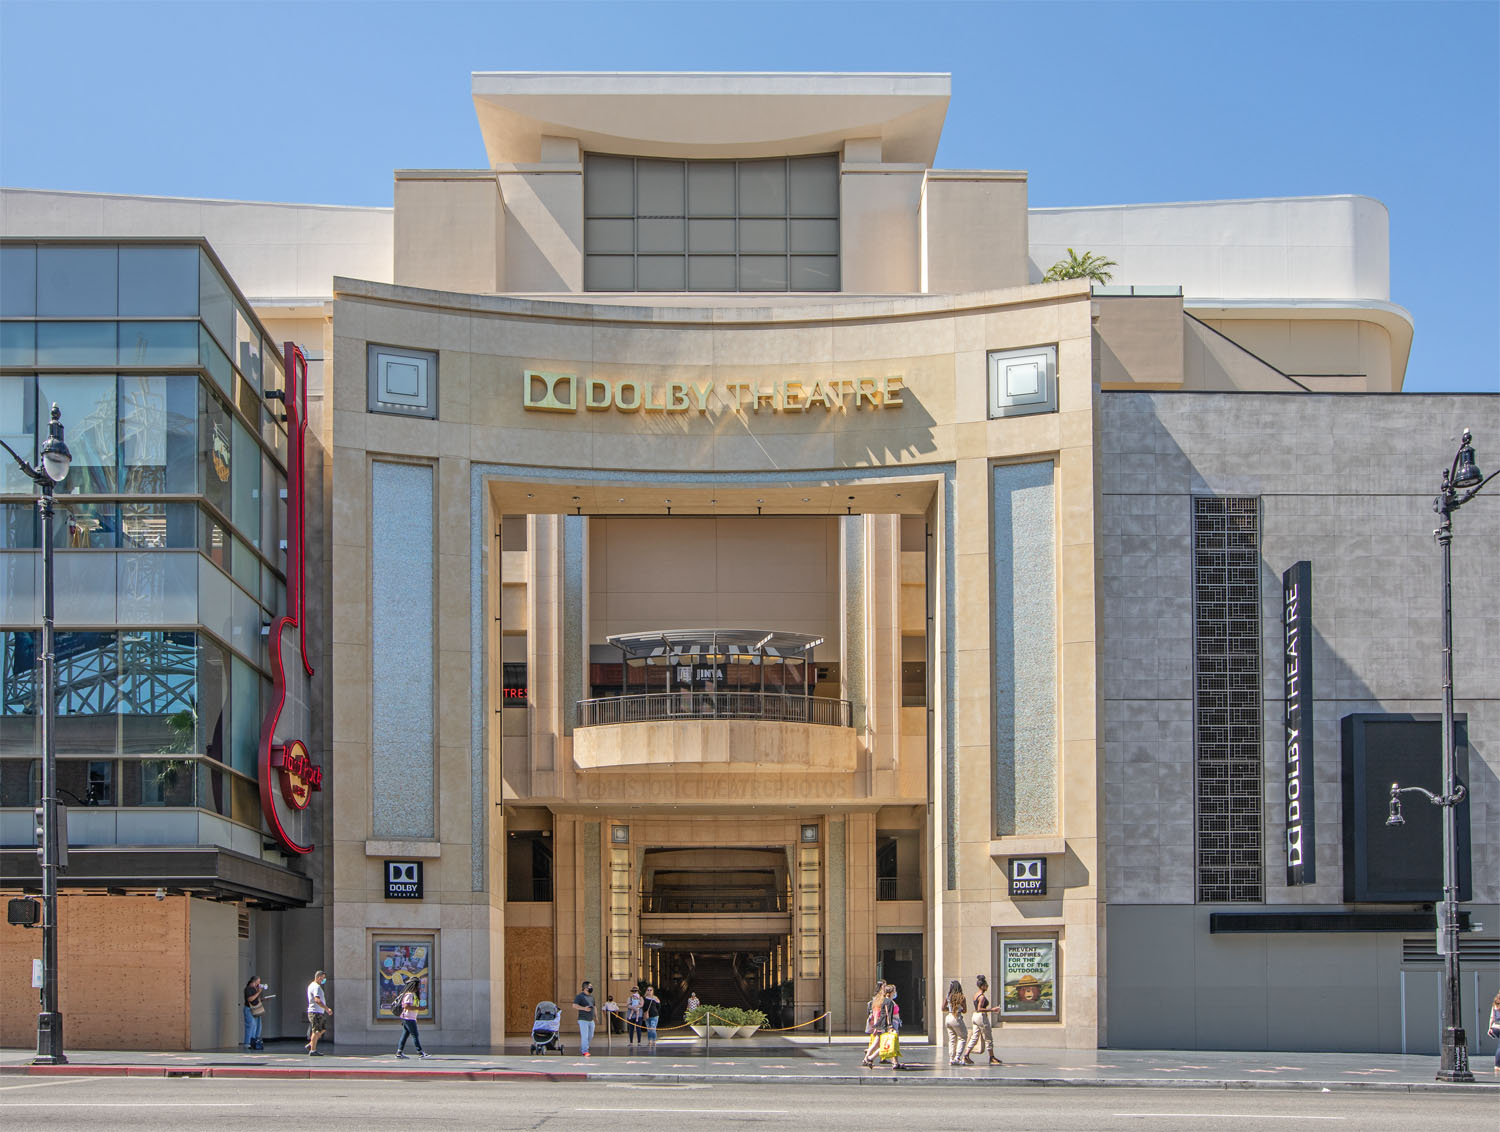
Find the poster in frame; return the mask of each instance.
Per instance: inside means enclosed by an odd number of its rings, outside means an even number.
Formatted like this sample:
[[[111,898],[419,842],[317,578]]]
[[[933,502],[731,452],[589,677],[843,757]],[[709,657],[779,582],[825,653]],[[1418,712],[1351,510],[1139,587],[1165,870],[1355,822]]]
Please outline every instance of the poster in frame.
[[[372,970],[373,978],[373,1014],[376,1021],[390,1021],[395,1017],[386,1007],[395,1000],[417,979],[421,980],[420,996],[417,1005],[417,1018],[431,1022],[435,1017],[433,980],[435,973],[435,937],[431,935],[379,936],[373,942]]]
[[[1043,1019],[1056,1019],[1059,1013],[1057,967],[1057,938],[1009,939],[1000,939],[1001,1017],[1006,1020]]]

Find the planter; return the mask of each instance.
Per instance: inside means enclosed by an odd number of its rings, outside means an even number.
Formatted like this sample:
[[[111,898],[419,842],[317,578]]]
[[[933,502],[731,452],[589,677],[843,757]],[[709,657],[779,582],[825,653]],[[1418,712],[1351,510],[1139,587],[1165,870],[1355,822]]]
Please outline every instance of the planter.
[[[708,1026],[701,1023],[694,1023],[689,1026],[697,1036],[702,1037],[707,1036]]]
[[[760,1025],[748,1025],[739,1027],[736,1036],[742,1038],[751,1038],[759,1029]]]
[[[715,1025],[712,1028],[713,1037],[723,1039],[732,1038],[738,1031],[740,1027]]]

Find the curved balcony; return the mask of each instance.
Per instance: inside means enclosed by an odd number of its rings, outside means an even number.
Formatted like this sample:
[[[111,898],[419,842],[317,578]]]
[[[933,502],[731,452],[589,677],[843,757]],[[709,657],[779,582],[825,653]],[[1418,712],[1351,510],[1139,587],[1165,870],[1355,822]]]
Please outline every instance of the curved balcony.
[[[851,724],[851,706],[847,700],[775,693],[719,692],[673,692],[590,699],[578,703],[579,725],[573,734],[573,757],[579,770],[597,770],[669,767],[675,770],[699,769],[721,772],[789,771],[848,772],[856,768],[856,733]]]
[[[578,726],[582,728],[630,723],[717,719],[762,720],[847,728],[852,726],[852,708],[849,700],[791,694],[731,691],[679,691],[587,699],[578,702]]]

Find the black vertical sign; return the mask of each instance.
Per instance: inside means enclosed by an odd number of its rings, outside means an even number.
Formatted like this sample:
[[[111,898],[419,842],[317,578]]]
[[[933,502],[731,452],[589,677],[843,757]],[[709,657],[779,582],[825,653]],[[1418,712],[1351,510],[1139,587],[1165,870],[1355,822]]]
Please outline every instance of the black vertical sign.
[[[1299,886],[1316,882],[1313,754],[1312,590],[1310,561],[1299,561],[1282,574],[1284,645],[1284,739],[1285,745],[1287,886]]]

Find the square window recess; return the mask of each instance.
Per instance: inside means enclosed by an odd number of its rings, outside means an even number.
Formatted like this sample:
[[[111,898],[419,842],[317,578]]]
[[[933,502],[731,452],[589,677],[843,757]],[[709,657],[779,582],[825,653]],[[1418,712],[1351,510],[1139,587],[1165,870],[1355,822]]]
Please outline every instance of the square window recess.
[[[370,344],[368,348],[368,410],[374,412],[431,418],[437,417],[437,354],[433,352]]]
[[[994,351],[988,352],[989,418],[995,418],[1057,411],[1056,372],[1056,345],[1016,350]]]

